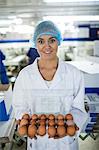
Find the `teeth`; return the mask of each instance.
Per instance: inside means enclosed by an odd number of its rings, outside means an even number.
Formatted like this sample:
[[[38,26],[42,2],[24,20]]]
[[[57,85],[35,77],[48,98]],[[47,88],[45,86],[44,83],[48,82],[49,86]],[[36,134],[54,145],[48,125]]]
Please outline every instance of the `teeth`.
[[[51,53],[51,51],[47,50],[44,52],[47,54]]]

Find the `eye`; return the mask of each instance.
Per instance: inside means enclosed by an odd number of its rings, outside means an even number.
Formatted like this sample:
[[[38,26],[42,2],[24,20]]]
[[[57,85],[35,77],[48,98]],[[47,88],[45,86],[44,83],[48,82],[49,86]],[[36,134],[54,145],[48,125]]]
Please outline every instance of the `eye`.
[[[50,44],[52,44],[57,41],[56,40],[55,38],[51,38],[49,41]]]
[[[45,42],[41,39],[40,38],[37,42],[37,43],[42,44]]]

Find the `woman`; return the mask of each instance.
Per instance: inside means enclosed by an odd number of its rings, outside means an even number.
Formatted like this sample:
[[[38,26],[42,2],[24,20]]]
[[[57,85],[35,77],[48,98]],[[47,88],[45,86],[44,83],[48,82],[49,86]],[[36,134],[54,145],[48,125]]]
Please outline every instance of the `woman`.
[[[9,86],[9,83],[8,76],[7,76],[5,67],[3,63],[3,60],[5,60],[5,56],[1,50],[0,51],[0,91],[4,91],[8,90]]]
[[[40,58],[37,58],[34,63],[30,65],[25,68],[20,72],[15,84],[13,98],[13,106],[15,113],[16,120],[17,119],[21,118],[24,113],[34,114],[35,113],[39,114],[42,113],[47,113],[45,114],[53,113],[57,114],[61,113],[65,114],[70,113],[73,115],[75,123],[76,123],[79,128],[79,132],[74,136],[72,137],[66,136],[62,138],[56,139],[50,138],[49,139],[47,133],[45,136],[41,137],[37,136],[37,140],[28,138],[28,145],[27,149],[30,150],[78,150],[78,142],[77,138],[86,120],[87,116],[84,106],[84,87],[83,76],[81,72],[74,67],[61,60],[57,57],[57,51],[61,41],[61,34],[59,30],[52,21],[44,21],[37,25],[37,26],[34,32],[33,40],[36,48],[37,48],[39,55],[40,53]]]

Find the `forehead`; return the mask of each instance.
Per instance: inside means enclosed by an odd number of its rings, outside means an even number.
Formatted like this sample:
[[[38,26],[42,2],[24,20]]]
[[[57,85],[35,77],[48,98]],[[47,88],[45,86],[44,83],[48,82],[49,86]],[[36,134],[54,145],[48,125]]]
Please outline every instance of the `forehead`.
[[[56,38],[51,35],[41,35],[41,36],[37,38],[37,40],[42,39],[43,40],[47,40],[52,38]]]

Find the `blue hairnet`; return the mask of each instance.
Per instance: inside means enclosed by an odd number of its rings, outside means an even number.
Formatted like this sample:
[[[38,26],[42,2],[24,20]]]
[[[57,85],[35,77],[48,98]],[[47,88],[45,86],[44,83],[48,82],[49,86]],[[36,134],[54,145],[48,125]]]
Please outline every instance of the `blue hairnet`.
[[[50,35],[54,37],[58,40],[58,44],[59,46],[62,39],[61,34],[61,33],[55,24],[51,21],[44,21],[40,23],[36,26],[36,28],[35,29],[33,38],[34,46],[36,46],[36,41],[40,36],[45,35]]]

